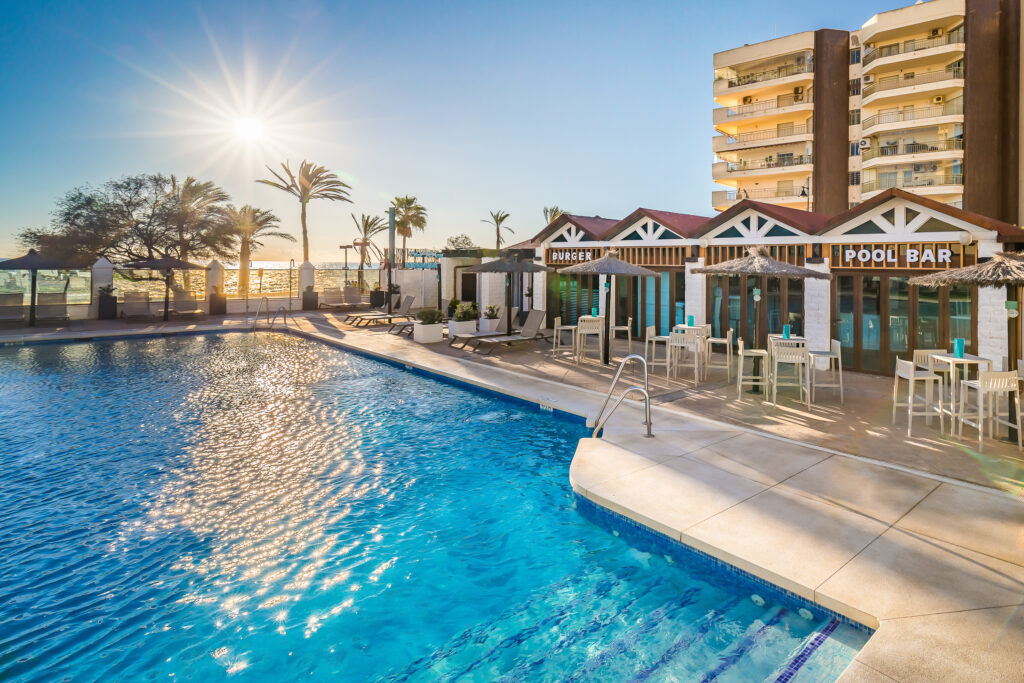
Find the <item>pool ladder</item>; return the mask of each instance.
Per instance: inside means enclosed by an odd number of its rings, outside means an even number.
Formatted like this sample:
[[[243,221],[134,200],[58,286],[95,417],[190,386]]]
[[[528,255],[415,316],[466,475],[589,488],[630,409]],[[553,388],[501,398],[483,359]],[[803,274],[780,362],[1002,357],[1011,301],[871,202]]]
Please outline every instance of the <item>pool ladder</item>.
[[[264,296],[260,299],[252,324],[252,331],[255,331],[258,323],[260,313],[266,303],[267,311],[267,316],[269,321],[270,314],[269,307],[270,307],[269,300],[268,296]]]
[[[289,317],[294,324],[296,322],[291,313],[289,308],[283,305],[279,306],[271,318],[268,297],[264,296],[260,301],[254,318],[252,324],[252,331],[256,331],[259,320],[260,313],[263,309],[265,303],[266,307],[267,330],[272,330],[279,316],[286,328]]]
[[[643,397],[644,403],[646,432],[643,436],[647,438],[652,438],[652,423],[647,362],[643,356],[636,354],[630,354],[621,361],[609,388],[604,401],[594,421],[595,427],[593,433],[594,439],[598,437],[607,421],[627,396],[634,393],[640,393]],[[643,371],[643,386],[631,386],[624,390],[619,396],[609,411],[605,413],[606,408],[624,369],[631,361],[640,363]]]

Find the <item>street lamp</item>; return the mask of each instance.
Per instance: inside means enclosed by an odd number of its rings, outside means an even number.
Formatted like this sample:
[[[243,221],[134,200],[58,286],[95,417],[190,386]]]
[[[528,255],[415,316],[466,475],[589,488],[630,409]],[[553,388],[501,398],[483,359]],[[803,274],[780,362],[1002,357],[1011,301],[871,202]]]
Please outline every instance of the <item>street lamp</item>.
[[[812,178],[808,177],[807,182],[801,186],[801,191],[800,196],[806,198],[807,202],[807,206],[806,210],[810,212],[811,206],[811,179]]]

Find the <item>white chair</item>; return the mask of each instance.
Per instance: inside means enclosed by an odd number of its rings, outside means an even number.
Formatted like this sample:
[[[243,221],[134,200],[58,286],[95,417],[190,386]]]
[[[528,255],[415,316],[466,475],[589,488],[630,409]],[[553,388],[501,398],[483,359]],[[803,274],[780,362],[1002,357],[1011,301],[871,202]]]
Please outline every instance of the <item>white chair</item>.
[[[603,318],[582,318],[577,323],[575,335],[575,350],[576,362],[580,363],[584,362],[586,358],[587,340],[589,336],[593,336],[597,337],[598,345],[598,359],[600,359],[601,345],[603,343],[604,329],[604,323]]]
[[[772,392],[772,404],[777,406],[777,392],[779,387],[799,387],[801,402],[806,401],[807,409],[811,408],[809,379],[810,373],[810,357],[805,346],[776,343],[773,347],[771,357],[771,371],[769,376]],[[788,376],[780,375],[780,366],[792,366],[794,373]]]
[[[964,424],[978,428],[978,452],[983,453],[984,424],[988,423],[990,439],[994,436],[995,425],[1000,424],[1015,428],[1017,433],[1018,450],[1022,449],[1022,436],[1020,410],[1020,380],[1019,371],[1000,372],[996,371],[980,371],[978,379],[961,381],[959,394],[958,439],[962,439]],[[1015,421],[1009,421],[1010,410],[1002,414],[999,409],[999,398],[1005,394],[1008,401],[1013,401],[1015,406]],[[977,411],[973,413],[967,413],[968,404],[967,395],[969,389],[975,389],[978,398]],[[990,397],[988,406],[986,408],[986,397]]]
[[[830,350],[810,350],[811,365],[810,369],[811,381],[811,400],[813,404],[816,388],[839,388],[841,404],[844,404],[844,393],[842,367],[841,345],[838,340],[833,339],[830,343]],[[828,367],[821,370],[829,372],[831,383],[819,383],[817,374],[819,370],[816,363],[818,359],[827,360]]]
[[[613,326],[611,332],[613,341],[617,332],[624,331],[627,333],[628,345],[628,353],[632,353],[632,332],[633,318],[629,317],[626,325]]]
[[[698,330],[688,329],[682,332],[672,331],[669,336],[668,347],[668,364],[666,370],[666,377],[670,376],[681,366],[691,366],[694,371],[694,383],[697,384],[703,376],[704,370],[704,355],[706,348],[705,337],[700,334]]]
[[[662,365],[666,367],[666,374],[668,366],[668,345],[669,337],[665,335],[661,335],[657,334],[656,327],[652,325],[645,327],[644,348],[644,357],[647,362],[648,366]],[[660,342],[665,348],[665,356],[660,360],[657,359],[657,346]]]
[[[937,395],[943,379],[938,375],[926,370],[918,370],[913,362],[897,358],[893,394],[892,422],[895,424],[897,409],[901,407],[906,407],[908,420],[907,433],[908,437],[912,436],[912,421],[915,416],[926,416],[926,423],[930,424],[933,413],[938,415],[940,420],[940,433],[944,428],[944,417],[941,404],[941,396],[937,399],[933,398],[933,393]],[[908,381],[908,394],[906,403],[899,402],[899,387],[901,379]],[[923,404],[918,402],[916,383],[923,383],[925,387],[925,394],[922,398]],[[922,410],[914,410],[920,406]]]
[[[738,342],[737,355],[737,401],[742,397],[743,386],[760,387],[766,392],[768,387],[767,374],[767,351],[763,349],[744,349],[744,342],[741,338]],[[748,358],[761,363],[760,374],[744,374],[745,370],[744,363]],[[753,363],[751,372],[753,373],[753,366],[757,363]]]
[[[727,370],[727,381],[731,381],[732,360],[733,350],[733,339],[734,331],[731,327],[727,332],[726,336],[722,338],[716,338],[708,336],[706,340],[707,346],[707,356],[706,367],[722,367],[722,364],[712,363],[714,347],[720,345],[724,346],[724,350],[726,358],[724,366]]]
[[[571,332],[571,342],[570,347],[575,354],[576,338],[577,325],[563,325],[561,315],[554,318],[554,326],[553,345],[552,349],[553,353],[563,346],[562,341],[562,333],[566,331]]]

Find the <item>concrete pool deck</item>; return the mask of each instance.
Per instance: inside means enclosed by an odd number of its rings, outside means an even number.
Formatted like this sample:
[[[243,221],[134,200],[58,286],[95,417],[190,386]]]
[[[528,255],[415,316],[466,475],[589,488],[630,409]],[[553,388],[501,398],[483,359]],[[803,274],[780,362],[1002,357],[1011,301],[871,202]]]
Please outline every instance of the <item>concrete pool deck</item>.
[[[1008,494],[896,464],[873,462],[742,426],[713,420],[668,401],[654,408],[654,439],[643,439],[640,410],[630,403],[615,414],[601,439],[581,439],[570,469],[570,483],[580,495],[733,565],[877,629],[840,681],[1021,681],[1024,644],[1024,504]],[[446,353],[377,331],[347,329],[322,316],[298,317],[293,327],[303,335],[579,415],[594,415],[603,395],[560,378],[550,379]],[[131,327],[131,334],[156,334],[189,331],[247,329],[244,319],[183,325],[175,323]],[[35,340],[125,334],[125,326],[116,328],[45,332]],[[0,341],[15,341],[14,335],[0,334]]]

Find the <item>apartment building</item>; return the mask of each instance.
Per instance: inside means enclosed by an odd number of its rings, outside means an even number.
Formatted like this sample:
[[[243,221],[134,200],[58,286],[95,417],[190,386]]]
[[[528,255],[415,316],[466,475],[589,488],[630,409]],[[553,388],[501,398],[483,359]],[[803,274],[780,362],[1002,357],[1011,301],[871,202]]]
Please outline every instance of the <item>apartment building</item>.
[[[713,180],[729,188],[713,192],[712,206],[721,212],[744,198],[833,215],[894,187],[1014,224],[1021,219],[1020,80],[1021,0],[933,0],[875,15],[855,31],[823,29],[801,33],[728,50],[715,54],[714,108]]]

